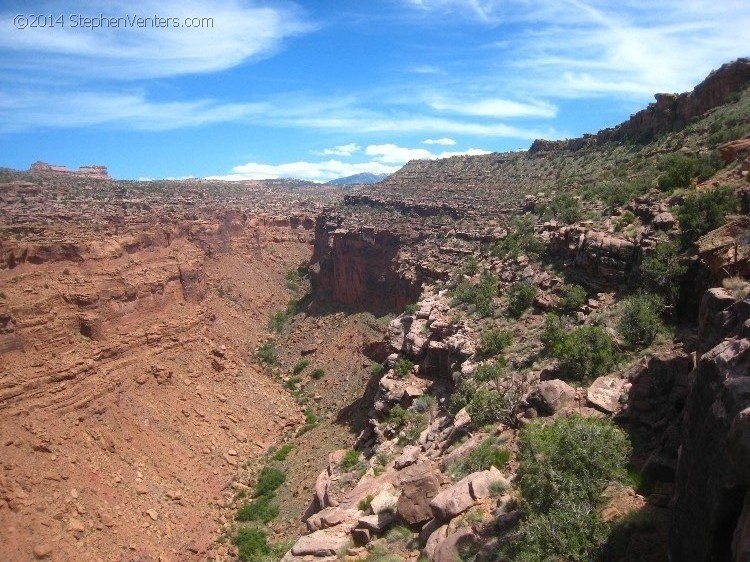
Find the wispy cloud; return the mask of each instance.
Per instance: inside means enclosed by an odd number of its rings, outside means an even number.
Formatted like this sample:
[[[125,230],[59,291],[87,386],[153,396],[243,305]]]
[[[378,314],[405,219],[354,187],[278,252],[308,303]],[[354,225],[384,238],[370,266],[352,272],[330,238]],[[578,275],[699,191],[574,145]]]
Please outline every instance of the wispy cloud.
[[[408,70],[413,73],[418,74],[444,74],[445,72],[441,67],[433,65],[419,65],[408,68]]]
[[[325,155],[350,156],[357,152],[361,151],[361,147],[355,143],[349,143],[349,144],[334,146],[334,147],[325,149],[320,152],[320,154]]]
[[[428,138],[421,142],[424,144],[433,145],[452,146],[456,144],[455,140],[448,138],[430,139]]]
[[[194,1],[182,2],[178,0],[145,0],[141,2],[72,0],[65,3],[64,8],[57,2],[34,3],[33,10],[26,11],[36,14],[48,13],[61,18],[63,25],[18,29],[12,23],[16,12],[0,11],[0,50],[4,51],[3,67],[49,73],[54,76],[66,75],[96,78],[108,77],[123,80],[212,72],[231,68],[249,60],[267,56],[275,50],[284,39],[313,30],[313,26],[292,5],[282,4],[272,7],[263,7],[236,0],[219,0],[209,3]],[[158,27],[148,21],[142,26],[135,24],[134,16],[169,19],[169,27]],[[104,22],[102,27],[95,28],[93,22],[82,26],[83,19],[78,16],[93,18],[114,18],[115,28]],[[207,18],[201,27],[185,27],[184,23],[187,18]]]
[[[431,160],[461,155],[477,155],[488,154],[491,152],[483,149],[471,148],[465,151],[443,152],[437,154],[423,148],[412,148],[402,147],[391,143],[378,145],[370,145],[366,147],[365,154],[380,162],[387,163],[405,163],[411,160],[418,159],[426,159]]]
[[[436,96],[427,103],[435,110],[465,115],[487,117],[499,119],[506,118],[532,117],[549,118],[556,117],[557,109],[554,105],[544,102],[519,102],[502,98],[479,99],[469,101],[463,100],[452,100]]]

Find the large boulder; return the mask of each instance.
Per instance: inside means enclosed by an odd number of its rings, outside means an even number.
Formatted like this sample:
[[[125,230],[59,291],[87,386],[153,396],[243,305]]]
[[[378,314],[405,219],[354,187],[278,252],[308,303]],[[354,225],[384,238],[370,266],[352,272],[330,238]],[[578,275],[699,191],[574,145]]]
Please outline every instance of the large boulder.
[[[412,525],[424,522],[434,517],[429,503],[438,495],[440,488],[440,483],[429,462],[425,462],[410,466],[401,472],[400,477],[401,492],[396,507],[398,515],[407,523]]]
[[[497,469],[492,466],[491,470],[476,472],[469,475],[439,493],[430,503],[430,507],[435,518],[442,520],[449,520],[469,509],[478,501],[491,495],[490,488],[496,483],[506,487],[510,484]]]
[[[540,413],[552,415],[572,404],[575,398],[575,389],[563,381],[558,379],[542,381],[539,386],[527,399],[528,403],[537,409]]]
[[[316,557],[335,556],[337,552],[347,544],[349,540],[349,534],[339,529],[334,528],[329,530],[320,530],[307,535],[301,536],[291,549],[291,554],[295,556],[306,556],[310,555]]]
[[[627,381],[616,375],[608,375],[597,378],[587,390],[587,398],[590,404],[596,408],[606,413],[611,414],[619,410],[621,406],[621,401],[624,386]]]

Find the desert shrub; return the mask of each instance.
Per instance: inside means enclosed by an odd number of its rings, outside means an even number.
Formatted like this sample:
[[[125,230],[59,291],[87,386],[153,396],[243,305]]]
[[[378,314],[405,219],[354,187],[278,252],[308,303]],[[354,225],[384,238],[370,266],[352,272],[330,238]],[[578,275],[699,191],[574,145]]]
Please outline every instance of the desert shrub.
[[[426,426],[427,418],[424,413],[410,410],[404,408],[400,405],[396,405],[389,413],[386,422],[389,428],[395,433],[403,433],[403,440],[406,442],[412,442],[417,439],[422,431]]]
[[[267,556],[271,554],[271,549],[267,542],[266,533],[260,529],[250,528],[240,528],[234,540],[235,544],[238,548],[238,553],[240,560],[247,562],[257,562],[262,556]]]
[[[632,212],[628,210],[623,213],[617,220],[614,228],[616,232],[620,232],[628,226],[634,224],[636,220],[635,216]]]
[[[285,482],[286,476],[281,470],[271,467],[264,467],[259,475],[255,488],[253,497],[257,498],[258,497],[272,494]]]
[[[394,374],[397,378],[404,378],[410,374],[415,364],[404,358],[400,358],[395,361],[393,368]]]
[[[467,256],[462,265],[461,270],[465,275],[472,276],[476,274],[479,270],[479,265],[477,259],[472,255]]]
[[[522,402],[528,386],[526,379],[522,374],[512,372],[501,378],[496,379],[490,384],[486,386],[476,386],[466,405],[466,409],[474,425],[481,426],[499,422],[512,427],[518,427],[520,423],[519,416]]]
[[[269,329],[276,333],[280,333],[284,331],[290,319],[290,315],[288,314],[286,310],[280,310],[271,315],[268,326],[269,326]]]
[[[738,276],[732,276],[734,277],[729,277],[722,280],[722,286],[726,289],[732,292],[733,297],[737,300],[744,300],[750,293],[750,282]]]
[[[558,220],[566,224],[572,224],[580,220],[582,216],[582,210],[580,202],[575,196],[567,192],[563,192],[556,195],[550,203],[550,208],[554,217]]]
[[[602,493],[610,482],[621,481],[627,476],[625,468],[630,447],[627,437],[611,420],[575,415],[546,424],[535,421],[522,429],[519,439],[519,459],[518,482],[527,513],[510,545],[514,555],[513,559],[528,562],[542,560],[561,560],[584,561],[593,560],[606,539],[608,526],[599,515]]]
[[[560,361],[560,373],[563,378],[571,380],[581,380],[587,377],[598,377],[608,373],[616,363],[616,354],[612,340],[605,330],[599,326],[581,326],[560,335],[549,351]]]
[[[678,215],[680,223],[680,233],[682,248],[689,248],[703,235],[723,225],[726,221],[726,216],[737,209],[737,200],[730,187],[721,187],[713,190],[700,192],[685,198],[678,211]]]
[[[492,255],[501,258],[510,258],[514,259],[523,254],[531,258],[536,258],[541,255],[545,247],[544,242],[538,239],[534,235],[534,220],[530,217],[518,217],[512,222],[511,232],[503,239],[497,242],[492,246],[491,251]]]
[[[293,374],[295,375],[299,375],[308,365],[309,367],[310,361],[307,359],[302,359],[297,362],[293,368]]]
[[[688,267],[683,264],[677,252],[678,248],[674,242],[662,240],[656,246],[652,252],[644,257],[641,267],[641,273],[645,289],[652,293],[661,295],[667,304],[674,306],[678,299],[681,281]]]
[[[302,279],[298,271],[296,270],[288,270],[285,274],[285,283],[287,288],[291,291],[295,293],[299,291]]]
[[[419,309],[419,305],[416,303],[411,303],[406,305],[404,309],[404,313],[408,315],[414,315]]]
[[[519,317],[533,304],[536,293],[536,287],[531,283],[522,281],[513,284],[508,288],[506,293],[507,299],[507,312],[510,317],[515,318]]]
[[[660,316],[662,304],[656,297],[646,294],[639,294],[628,297],[621,303],[620,318],[617,327],[619,333],[626,345],[632,348],[639,348],[646,347],[651,344],[662,327]]]
[[[320,368],[317,368],[312,371],[310,375],[313,379],[318,380],[324,377],[325,373],[324,369]]]
[[[278,461],[284,461],[290,452],[294,449],[294,444],[289,443],[282,446],[274,453],[273,458]]]
[[[703,154],[699,155],[696,167],[696,173],[699,181],[705,181],[712,177],[713,175],[723,167],[723,163],[718,151],[714,150],[707,154]]]
[[[498,448],[495,443],[495,438],[488,437],[473,449],[468,456],[464,459],[455,463],[451,468],[453,475],[459,478],[478,471],[487,470],[494,466],[499,469],[503,468],[510,458],[510,450],[503,448]]]
[[[495,356],[500,354],[506,347],[512,343],[512,333],[507,330],[503,330],[495,328],[489,328],[491,329],[484,330],[481,335],[481,341],[479,349],[480,353],[486,356]]]
[[[462,304],[473,305],[476,312],[482,317],[491,316],[493,311],[492,300],[497,295],[498,287],[498,281],[497,277],[494,273],[484,272],[482,275],[478,284],[474,285],[469,282],[462,282],[454,289],[454,304]]]
[[[384,369],[383,365],[378,363],[373,365],[370,370],[371,375],[376,376],[378,376],[383,373]]]
[[[577,284],[567,284],[562,287],[562,294],[556,307],[563,312],[568,312],[577,310],[585,304],[587,295],[586,290],[581,286]]]
[[[257,358],[263,363],[267,365],[275,365],[278,361],[275,341],[271,340],[266,342],[260,346],[256,353]]]
[[[670,192],[680,188],[686,188],[690,187],[692,180],[698,173],[700,159],[696,156],[679,153],[674,153],[665,156],[660,162],[658,166],[660,173],[658,177],[657,183],[660,190],[666,192]]]
[[[353,449],[346,450],[346,452],[341,462],[342,468],[346,471],[353,469],[359,462],[360,455],[359,452]]]
[[[540,340],[547,352],[554,356],[556,347],[564,341],[566,334],[566,330],[561,317],[554,313],[549,313],[545,315]]]
[[[250,503],[244,503],[238,510],[236,514],[236,519],[243,522],[252,521],[258,521],[267,523],[275,519],[279,514],[279,506],[274,500],[272,495],[263,495],[256,498]]]
[[[358,502],[358,508],[360,511],[367,512],[369,511],[374,496],[370,494],[367,495]]]
[[[499,380],[504,374],[506,366],[506,361],[504,357],[498,357],[495,361],[481,364],[477,367],[471,377],[478,383],[484,383]]]
[[[454,416],[463,408],[467,406],[476,391],[476,384],[470,379],[462,377],[451,394],[448,411]]]

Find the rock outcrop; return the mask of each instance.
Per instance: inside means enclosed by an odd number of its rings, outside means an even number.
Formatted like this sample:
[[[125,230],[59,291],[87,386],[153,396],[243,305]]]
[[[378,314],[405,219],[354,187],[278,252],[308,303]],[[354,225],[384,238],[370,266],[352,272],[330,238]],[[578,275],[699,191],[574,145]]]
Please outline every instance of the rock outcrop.
[[[694,379],[685,409],[682,431],[683,435],[676,475],[676,499],[670,535],[670,559],[691,562],[707,562],[713,560],[746,561],[750,556],[747,498],[750,482],[750,299],[736,302],[722,289],[714,289],[706,293],[701,304],[701,323],[699,335],[699,357],[697,366],[692,375]]]

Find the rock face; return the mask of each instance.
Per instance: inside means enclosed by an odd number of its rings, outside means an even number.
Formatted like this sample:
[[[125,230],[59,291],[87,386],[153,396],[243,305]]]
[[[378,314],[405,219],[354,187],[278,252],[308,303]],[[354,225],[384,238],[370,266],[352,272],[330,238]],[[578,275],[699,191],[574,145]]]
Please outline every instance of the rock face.
[[[683,439],[677,468],[675,505],[670,533],[670,559],[690,562],[707,562],[711,560],[733,560],[737,562],[747,560],[750,556],[746,502],[750,477],[750,299],[734,303],[722,310],[729,302],[721,290],[713,290],[706,294],[701,304],[700,355],[694,374],[694,381],[685,409],[683,425]],[[734,552],[731,544],[734,535]],[[716,343],[718,333],[722,338]]]
[[[316,296],[324,300],[331,300],[353,310],[366,310],[376,313],[382,313],[402,310],[408,303],[416,300],[420,293],[421,283],[409,274],[398,272],[399,262],[398,258],[401,242],[398,236],[388,231],[365,227],[354,230],[342,228],[327,215],[322,215],[317,218],[314,253],[310,270]]]
[[[704,236],[697,241],[699,258],[710,273],[712,282],[719,283],[725,278],[733,276],[740,276],[746,278],[750,276],[750,217],[743,216],[715,230]]]
[[[641,247],[624,238],[590,230],[582,226],[566,226],[556,230],[554,225],[545,224],[549,236],[551,253],[566,262],[570,268],[571,276],[578,282],[595,291],[618,287],[632,282],[638,270],[642,253]]]

